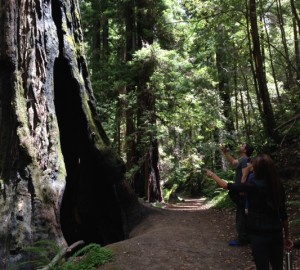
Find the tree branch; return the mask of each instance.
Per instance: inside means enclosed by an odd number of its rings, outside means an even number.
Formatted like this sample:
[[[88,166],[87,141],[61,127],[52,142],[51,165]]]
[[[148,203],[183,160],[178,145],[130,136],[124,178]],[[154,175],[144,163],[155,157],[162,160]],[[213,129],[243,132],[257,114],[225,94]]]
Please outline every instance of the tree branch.
[[[48,265],[42,268],[36,270],[51,270],[61,259],[62,258],[67,254],[71,252],[77,247],[84,244],[84,241],[82,240],[79,241],[74,243],[70,246],[63,249],[56,255]]]
[[[300,119],[300,114],[298,114],[296,115],[287,121],[280,125],[274,129],[275,131],[283,127],[284,127],[290,123],[297,120],[299,117]]]

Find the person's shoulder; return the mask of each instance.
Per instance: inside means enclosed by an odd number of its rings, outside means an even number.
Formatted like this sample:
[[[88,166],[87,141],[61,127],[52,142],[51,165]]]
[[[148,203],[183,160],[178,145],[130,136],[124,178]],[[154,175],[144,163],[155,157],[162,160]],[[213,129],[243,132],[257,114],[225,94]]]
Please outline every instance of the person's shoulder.
[[[244,167],[246,167],[248,162],[249,162],[249,158],[247,157],[241,157],[238,161],[238,163],[242,165]]]

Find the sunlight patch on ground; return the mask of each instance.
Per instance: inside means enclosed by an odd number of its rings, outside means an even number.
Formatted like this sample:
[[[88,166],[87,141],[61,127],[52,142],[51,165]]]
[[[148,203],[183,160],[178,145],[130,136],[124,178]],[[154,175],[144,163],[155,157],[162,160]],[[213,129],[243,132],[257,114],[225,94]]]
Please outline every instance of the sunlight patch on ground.
[[[208,203],[207,202],[206,198],[201,198],[197,199],[193,198],[194,199],[189,199],[179,198],[181,201],[177,203],[167,203],[163,204],[162,208],[167,209],[174,210],[178,210],[183,211],[181,210],[187,211],[204,210],[209,209],[212,205]]]

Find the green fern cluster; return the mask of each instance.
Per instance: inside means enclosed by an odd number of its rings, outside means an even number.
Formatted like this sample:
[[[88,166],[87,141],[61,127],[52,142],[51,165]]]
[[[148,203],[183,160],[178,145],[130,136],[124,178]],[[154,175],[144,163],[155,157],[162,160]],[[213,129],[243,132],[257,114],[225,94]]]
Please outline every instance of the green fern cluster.
[[[71,257],[66,261],[63,257],[57,265],[51,267],[51,270],[96,270],[97,267],[109,262],[113,260],[113,255],[112,251],[97,244],[92,243],[86,246],[79,250]],[[32,246],[25,247],[23,250],[26,258],[23,262],[16,265],[8,270],[14,270],[21,269],[30,267],[33,269],[41,269],[49,264],[54,257],[62,250],[54,241],[46,240],[36,241]]]
[[[109,262],[113,260],[113,254],[111,250],[104,248],[97,244],[90,244],[85,247],[81,249],[77,252],[66,262],[61,266],[60,266],[58,270],[94,270],[99,266]]]
[[[27,246],[23,248],[23,254],[26,258],[24,262],[19,263],[14,266],[9,268],[9,270],[14,270],[21,269],[24,267],[33,267],[33,269],[37,269],[49,264],[50,263],[52,258],[60,251],[60,247],[53,241],[47,240],[40,240],[31,245],[32,246]]]

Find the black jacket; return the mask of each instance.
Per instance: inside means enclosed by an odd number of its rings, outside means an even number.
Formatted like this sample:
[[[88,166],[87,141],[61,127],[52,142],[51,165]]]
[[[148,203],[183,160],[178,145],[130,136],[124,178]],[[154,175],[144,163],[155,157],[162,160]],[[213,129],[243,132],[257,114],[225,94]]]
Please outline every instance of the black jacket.
[[[251,183],[228,183],[228,189],[232,191],[241,192],[247,192],[248,208],[248,212],[247,225],[250,231],[255,232],[268,232],[278,231],[282,230],[282,221],[287,219],[286,203],[286,199],[283,187],[282,188],[282,193],[277,195],[280,196],[283,203],[279,209],[274,207],[270,198],[270,192],[265,181],[261,180],[254,179]]]

